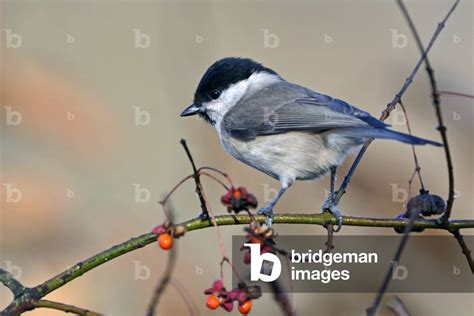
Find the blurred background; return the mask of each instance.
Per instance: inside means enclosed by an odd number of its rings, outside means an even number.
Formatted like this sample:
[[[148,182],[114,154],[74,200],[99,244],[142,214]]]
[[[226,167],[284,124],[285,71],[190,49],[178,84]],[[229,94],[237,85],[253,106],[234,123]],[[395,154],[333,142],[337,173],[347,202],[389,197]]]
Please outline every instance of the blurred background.
[[[36,285],[75,263],[129,238],[148,232],[165,219],[157,201],[192,169],[178,140],[185,137],[198,164],[216,167],[229,173],[236,184],[246,186],[264,204],[279,186],[277,182],[231,158],[223,149],[213,128],[196,118],[179,118],[180,111],[192,101],[194,90],[205,69],[217,59],[228,56],[250,57],[275,70],[286,79],[342,99],[378,115],[399,89],[419,58],[419,53],[395,1],[121,1],[0,1],[1,154],[0,267],[9,269],[27,286]],[[112,315],[143,315],[155,285],[164,269],[167,254],[157,246],[151,245],[116,259],[82,276],[46,297]],[[378,141],[373,143],[356,173],[340,207],[345,214],[365,216],[393,217],[402,212],[408,196],[408,181],[414,169],[411,147],[396,142]],[[473,94],[473,1],[463,1],[447,23],[430,55],[440,90]],[[473,218],[473,100],[443,95],[443,110],[454,160],[457,196],[452,218]],[[218,276],[220,256],[214,229],[191,232],[177,243],[179,255],[175,276],[186,288],[203,315],[220,315],[226,312],[206,310],[204,292]],[[297,294],[296,298],[299,315],[363,315],[374,294]],[[421,69],[404,98],[414,135],[439,141],[426,73]],[[473,315],[473,294],[400,294],[413,315]],[[290,213],[319,211],[329,179],[323,181],[298,183],[291,188],[277,206],[277,211]],[[432,147],[417,147],[425,185],[432,193],[447,196],[447,173],[443,150]],[[425,45],[451,5],[451,1],[406,1]],[[177,222],[189,219],[199,214],[199,203],[192,183],[187,183],[172,197]],[[168,287],[157,312],[163,315],[185,315],[188,311],[174,288]],[[326,234],[320,226],[275,225],[279,234]],[[253,305],[254,315],[280,314],[279,309],[269,294]],[[206,180],[204,184],[214,211],[225,212],[219,201],[224,190]],[[339,234],[394,234],[393,230],[344,227]],[[402,112],[398,109],[388,121],[396,130],[407,131]],[[441,252],[421,254],[420,266],[438,260],[450,260]],[[242,234],[242,227],[226,227],[222,229],[227,247],[231,248],[231,234]],[[0,286],[0,309],[4,308],[12,298],[9,291]],[[27,315],[59,315],[63,313],[38,309]],[[391,315],[383,305],[380,315]],[[413,193],[420,189],[416,180]],[[349,160],[340,171],[347,171]],[[446,234],[432,231],[423,234]]]

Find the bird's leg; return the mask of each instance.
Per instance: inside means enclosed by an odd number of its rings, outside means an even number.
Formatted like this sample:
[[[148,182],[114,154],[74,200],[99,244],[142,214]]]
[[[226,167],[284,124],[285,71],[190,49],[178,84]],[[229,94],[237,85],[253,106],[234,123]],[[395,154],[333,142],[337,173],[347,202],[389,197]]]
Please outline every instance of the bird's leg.
[[[280,198],[284,193],[287,190],[288,186],[282,186],[277,193],[269,203],[260,209],[259,209],[258,213],[266,216],[266,223],[268,227],[271,227],[273,222],[274,215],[273,208]]]
[[[325,212],[329,212],[333,214],[335,216],[337,223],[336,228],[333,230],[336,232],[340,230],[342,225],[342,216],[337,204],[336,197],[335,189],[336,179],[336,172],[337,168],[336,166],[332,166],[330,170],[331,171],[330,188],[330,192],[328,196],[324,202],[322,206],[322,210]]]

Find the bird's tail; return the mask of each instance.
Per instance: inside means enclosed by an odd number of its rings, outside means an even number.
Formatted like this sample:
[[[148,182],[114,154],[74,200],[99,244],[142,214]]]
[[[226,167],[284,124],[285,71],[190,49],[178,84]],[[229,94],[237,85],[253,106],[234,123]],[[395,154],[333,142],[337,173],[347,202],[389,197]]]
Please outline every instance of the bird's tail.
[[[347,137],[353,137],[357,138],[362,137],[370,138],[391,139],[397,140],[406,143],[416,145],[423,145],[428,144],[436,146],[442,146],[441,143],[421,138],[407,134],[383,128],[359,127],[349,127],[343,128],[333,129],[333,131],[339,135],[343,135]]]

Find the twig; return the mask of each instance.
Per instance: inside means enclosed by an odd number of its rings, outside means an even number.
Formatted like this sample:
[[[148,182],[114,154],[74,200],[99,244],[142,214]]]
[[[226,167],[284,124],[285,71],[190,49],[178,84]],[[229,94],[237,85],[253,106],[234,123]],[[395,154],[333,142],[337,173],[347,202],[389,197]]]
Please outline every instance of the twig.
[[[148,307],[147,312],[147,316],[151,316],[155,315],[156,306],[157,306],[160,300],[161,296],[164,292],[167,286],[171,279],[174,269],[176,265],[176,259],[177,255],[176,244],[169,251],[168,258],[165,270],[162,277],[159,282],[154,292]]]
[[[428,45],[424,51],[423,51],[422,55],[412,71],[405,81],[399,92],[395,96],[393,100],[387,105],[380,118],[382,121],[389,117],[391,110],[392,112],[396,105],[400,100],[403,95],[412,82],[419,68],[425,59],[428,53],[431,49],[434,43],[444,26],[447,20],[450,16],[458,4],[459,0],[457,0],[450,9],[444,19],[438,25]],[[359,152],[344,179],[337,192],[336,198],[335,202],[338,203],[345,192],[357,167],[371,142],[372,141],[367,141],[362,147]]]
[[[395,254],[393,259],[390,264],[382,284],[372,304],[366,311],[367,316],[373,316],[375,315],[385,293],[391,281],[394,268],[400,261],[401,256],[406,245],[408,241],[410,233],[414,226],[416,219],[419,218],[420,210],[410,211],[410,217],[409,222],[407,226],[405,226],[404,233]]]
[[[229,187],[222,181],[213,175],[204,171],[199,171],[199,174],[203,176],[206,176],[210,178],[220,184],[226,191],[229,190]]]
[[[161,296],[164,292],[171,279],[174,269],[176,265],[177,251],[177,245],[173,245],[173,247],[169,250],[167,262],[165,270],[161,278],[156,287],[147,309],[147,316],[154,316],[156,308],[160,300]],[[172,224],[174,220],[174,211],[172,207],[168,207],[168,219]]]
[[[444,223],[449,220],[454,202],[455,194],[453,165],[447,135],[447,130],[442,118],[441,103],[436,81],[435,79],[434,72],[428,58],[424,52],[424,48],[415,26],[409,14],[407,9],[401,0],[397,1],[407,21],[410,29],[414,37],[420,52],[425,55],[425,59],[426,71],[430,80],[430,82],[432,93],[433,106],[434,106],[438,124],[437,128],[440,133],[444,147],[447,164],[448,172],[449,189],[446,210],[441,219]],[[438,27],[444,27],[444,24],[447,19],[459,2],[459,0],[456,0],[453,6],[444,20]]]
[[[195,303],[189,294],[186,289],[177,279],[173,278],[170,281],[170,283],[176,290],[180,295],[185,303],[191,316],[198,315],[199,315],[199,311]]]
[[[285,292],[279,280],[278,279],[270,283],[270,287],[271,286],[274,297],[275,302],[277,302],[280,307],[280,308],[284,315],[289,316],[295,316],[296,314],[289,299],[287,294]]]
[[[474,97],[469,95],[459,93],[447,92],[439,92],[432,67],[427,56],[425,60],[426,69],[430,82],[432,93],[433,104],[438,122],[438,129],[441,135],[445,151],[448,172],[449,190],[446,211],[440,219],[440,223],[445,223],[449,220],[454,202],[455,197],[454,186],[454,178],[453,165],[447,137],[447,130],[443,122],[441,110],[441,106],[440,93],[468,97]],[[398,0],[398,3],[409,25],[409,27],[416,41],[418,48],[422,53],[424,50],[423,45],[415,26],[409,14],[409,13],[402,0]],[[452,231],[453,234],[461,247],[463,252],[465,255],[471,269],[472,273],[474,273],[473,259],[472,259],[470,250],[468,248],[461,234],[457,231]],[[460,1],[456,1],[455,6]]]
[[[33,303],[33,307],[36,308],[46,308],[58,310],[62,311],[66,313],[73,313],[77,315],[90,316],[99,316],[104,315],[99,313],[98,313],[71,305],[58,302],[56,302],[48,300],[40,300]]]
[[[234,187],[232,180],[228,174],[216,168],[212,167],[204,166],[199,168],[198,171],[199,172],[203,170],[207,170],[212,171],[219,174],[225,178],[229,182],[230,186]]]
[[[194,162],[193,158],[187,146],[186,141],[185,139],[181,139],[180,143],[183,147],[187,155],[192,166],[196,188],[195,190],[198,197],[200,201],[201,209],[202,213],[199,217],[202,219],[208,219],[209,215],[205,200],[202,194],[202,185],[201,183],[199,174]]]
[[[473,95],[462,93],[447,91],[438,91],[438,95],[458,96],[467,98],[474,99],[474,95]]]
[[[397,296],[395,296],[391,298],[387,304],[388,308],[393,312],[395,316],[409,316],[411,315],[401,299]]]
[[[422,44],[407,10],[401,0],[398,0],[398,3],[401,8],[416,39],[422,55],[411,75],[407,80],[405,85],[394,98],[395,103],[391,102],[381,116],[384,118],[388,117],[390,112],[395,104],[400,103],[406,115],[405,109],[401,101],[401,97],[408,86],[412,81],[413,77],[423,61],[426,63],[426,68],[429,75],[432,87],[433,103],[435,107],[439,125],[438,129],[442,137],[447,159],[449,178],[449,189],[448,206],[443,216],[446,215],[444,222],[442,223],[447,225],[454,198],[454,177],[452,171],[452,165],[449,147],[447,141],[446,129],[443,124],[440,108],[439,96],[437,92],[436,83],[433,75],[433,71],[427,59],[427,54],[434,42],[437,36],[443,28],[445,23],[457,5],[459,1],[455,2],[442,22],[438,24],[437,28],[426,50],[424,50]],[[395,254],[394,258],[386,274],[383,282],[371,306],[366,311],[368,316],[374,316],[391,281],[394,265],[399,262],[404,249],[408,241],[409,235],[413,228],[415,222],[419,215],[420,210],[410,212],[410,223],[405,227],[404,234]]]
[[[420,166],[416,152],[415,146],[411,145],[413,157],[415,165],[415,169],[409,181],[409,197],[411,197],[412,187],[412,183],[415,175],[418,174],[418,177],[420,184],[422,190],[425,191],[425,188],[421,173],[421,166]],[[411,129],[410,123],[406,109],[402,101],[400,101],[399,104],[402,109],[403,112],[406,120],[407,126],[407,128],[409,135],[413,135]]]
[[[327,230],[327,240],[325,244],[326,248],[324,252],[325,253],[330,253],[334,247],[333,243],[334,231],[334,225],[330,223],[329,223],[326,228]]]
[[[472,273],[474,274],[474,263],[471,254],[471,252],[466,244],[462,234],[460,233],[459,229],[456,229],[450,232],[453,234],[461,248],[463,253],[465,256],[467,260]]]

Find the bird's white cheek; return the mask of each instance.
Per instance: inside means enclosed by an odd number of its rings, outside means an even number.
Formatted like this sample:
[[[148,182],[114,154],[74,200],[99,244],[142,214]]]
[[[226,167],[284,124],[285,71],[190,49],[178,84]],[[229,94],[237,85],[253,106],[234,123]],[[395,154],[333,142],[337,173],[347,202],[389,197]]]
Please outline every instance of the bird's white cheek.
[[[218,100],[214,101],[213,101],[203,104],[209,117],[215,122],[217,122],[221,120],[225,113],[226,112],[225,105],[220,102]]]

